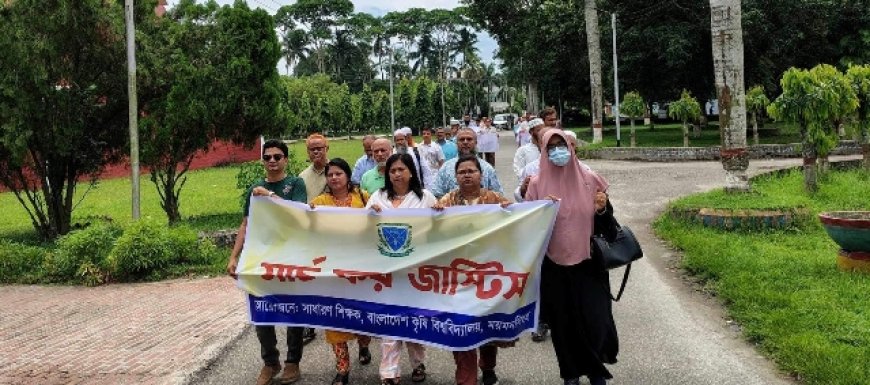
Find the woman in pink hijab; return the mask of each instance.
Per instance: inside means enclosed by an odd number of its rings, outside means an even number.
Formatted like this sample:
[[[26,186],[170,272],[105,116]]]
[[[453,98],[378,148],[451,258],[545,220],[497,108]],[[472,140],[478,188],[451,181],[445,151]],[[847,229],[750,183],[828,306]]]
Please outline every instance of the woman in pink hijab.
[[[591,385],[604,385],[612,376],[604,364],[615,364],[618,351],[617,332],[613,318],[608,273],[599,260],[591,258],[590,237],[595,233],[604,233],[612,239],[616,231],[611,207],[606,194],[608,184],[603,178],[577,160],[574,148],[574,140],[560,130],[548,130],[543,137],[541,143],[540,174],[531,178],[525,200],[559,199],[560,207],[542,268],[541,289],[541,317],[551,328],[553,344],[564,385],[579,385],[579,377],[588,376]]]

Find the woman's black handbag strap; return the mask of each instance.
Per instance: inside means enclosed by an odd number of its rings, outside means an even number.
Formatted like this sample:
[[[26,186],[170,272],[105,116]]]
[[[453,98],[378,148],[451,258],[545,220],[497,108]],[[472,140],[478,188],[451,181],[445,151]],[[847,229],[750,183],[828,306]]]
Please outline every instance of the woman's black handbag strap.
[[[614,298],[611,292],[610,296],[611,298],[614,302],[618,302],[621,298],[623,294],[626,287],[631,269],[631,264],[626,264],[625,269],[621,285],[618,293],[616,297]]]

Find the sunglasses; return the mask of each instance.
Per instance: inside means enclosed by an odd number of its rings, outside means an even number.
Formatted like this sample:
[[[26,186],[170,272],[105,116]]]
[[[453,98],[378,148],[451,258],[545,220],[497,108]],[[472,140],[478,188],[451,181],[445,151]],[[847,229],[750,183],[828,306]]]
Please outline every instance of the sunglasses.
[[[284,157],[284,155],[280,154],[275,154],[273,155],[263,155],[262,159],[267,162],[272,160],[273,159],[276,161],[281,161]]]

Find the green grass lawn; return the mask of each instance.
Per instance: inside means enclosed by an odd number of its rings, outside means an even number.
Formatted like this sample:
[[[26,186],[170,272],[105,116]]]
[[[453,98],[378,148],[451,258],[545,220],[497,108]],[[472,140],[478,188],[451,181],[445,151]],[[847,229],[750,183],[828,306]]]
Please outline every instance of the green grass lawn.
[[[640,125],[636,124],[637,147],[681,147],[683,143],[682,125],[678,124],[658,124],[651,130],[648,126]],[[777,129],[770,125],[765,129],[760,129],[760,144],[783,143],[796,143],[800,141],[799,133],[795,128],[784,126]],[[717,122],[713,122],[707,129],[702,130],[700,138],[695,138],[690,131],[690,146],[699,147],[717,146],[721,144],[721,140]],[[617,143],[615,126],[609,125],[604,127],[602,143],[589,146],[592,148],[609,147],[615,147]],[[577,133],[580,139],[592,144],[592,129],[587,127],[580,128],[570,127],[569,129]],[[630,146],[630,126],[626,124],[620,128],[621,146],[626,147]],[[750,131],[747,137],[747,144],[752,144],[752,135]]]
[[[357,139],[336,139],[328,141],[329,149],[327,154],[330,159],[337,158],[341,158],[348,162],[352,169],[357,159],[363,154],[362,140]],[[308,156],[304,141],[303,139],[294,143],[289,146],[293,154],[294,159],[308,163]]]
[[[242,192],[235,188],[238,167],[230,166],[191,171],[181,195],[181,211],[185,223],[198,230],[220,229],[237,227],[241,218],[241,209],[239,205],[239,196]],[[73,221],[86,221],[88,217],[107,217],[122,224],[131,221],[131,184],[129,178],[116,178],[101,181],[85,195],[87,184],[79,184],[76,201],[84,197],[73,213]],[[35,239],[30,219],[13,194],[8,192],[0,195],[0,237],[7,239],[32,243]],[[159,204],[159,199],[154,185],[147,174],[141,178],[141,212],[143,217],[166,219],[165,215]]]
[[[870,275],[842,272],[836,268],[837,246],[827,235],[815,217],[818,212],[836,210],[870,210],[870,176],[860,171],[832,172],[821,185],[820,190],[814,197],[803,192],[801,172],[792,172],[780,177],[762,178],[754,182],[755,193],[730,196],[719,190],[684,198],[672,203],[676,208],[779,208],[802,207],[812,212],[813,219],[801,222],[798,227],[783,231],[727,232],[698,226],[664,215],[654,225],[656,233],[684,252],[682,265],[691,273],[697,276],[724,301],[731,316],[740,323],[747,338],[756,343],[785,370],[798,376],[807,384],[867,384],[870,377],[870,288]]]

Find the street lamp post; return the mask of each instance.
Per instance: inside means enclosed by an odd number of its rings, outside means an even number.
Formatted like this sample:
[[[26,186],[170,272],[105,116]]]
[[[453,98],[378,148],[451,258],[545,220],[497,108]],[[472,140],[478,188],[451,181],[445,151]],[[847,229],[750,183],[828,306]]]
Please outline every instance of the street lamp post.
[[[393,73],[393,57],[394,51],[391,45],[388,50],[389,54],[389,78],[390,100],[391,124],[391,132],[395,131],[396,127],[395,126],[394,98]]]
[[[140,172],[139,155],[138,126],[138,106],[136,80],[135,41],[134,10],[133,0],[125,0],[126,36],[127,67],[128,71],[128,112],[130,144],[132,212],[132,219],[137,220],[140,216],[140,189],[139,176]]]
[[[612,33],[613,55],[614,86],[615,103],[613,107],[613,111],[616,127],[616,135],[617,147],[621,147],[620,126],[620,121],[619,108],[620,102],[618,78],[617,50],[616,41],[616,13],[612,13]]]

